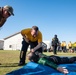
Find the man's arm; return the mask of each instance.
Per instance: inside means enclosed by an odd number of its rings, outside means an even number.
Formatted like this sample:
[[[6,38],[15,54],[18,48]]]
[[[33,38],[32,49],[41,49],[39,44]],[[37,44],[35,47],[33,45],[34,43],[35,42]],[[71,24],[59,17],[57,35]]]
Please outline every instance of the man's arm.
[[[39,59],[38,63],[45,65],[47,65],[55,69],[57,69],[58,65],[56,64],[44,57],[43,57]]]
[[[35,51],[40,48],[42,47],[42,41],[41,43],[37,43],[39,44],[35,47],[34,46],[34,51]]]
[[[34,52],[40,48],[42,47],[42,42],[38,43],[38,45],[32,49],[30,50],[33,52]]]
[[[31,50],[33,52],[34,52],[40,48],[42,47],[42,34],[43,33],[39,32],[38,39],[38,45]]]
[[[0,21],[0,27],[2,27],[6,21],[5,17],[4,19],[3,17]]]
[[[51,61],[46,59],[47,58],[40,58],[38,62],[40,64],[46,65],[51,67],[59,71],[60,72],[64,73],[65,74],[69,73],[68,70],[63,68],[64,67],[59,67],[58,65]]]

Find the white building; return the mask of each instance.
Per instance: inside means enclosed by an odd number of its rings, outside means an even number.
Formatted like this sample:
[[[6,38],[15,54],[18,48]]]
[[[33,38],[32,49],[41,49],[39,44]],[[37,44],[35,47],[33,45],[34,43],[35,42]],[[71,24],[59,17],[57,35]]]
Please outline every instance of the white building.
[[[20,50],[22,45],[21,43],[22,39],[22,37],[20,33],[20,32],[17,33],[12,35],[8,37],[4,38],[4,50]]]
[[[47,43],[47,49],[50,48],[51,44],[50,41],[43,41],[46,45]]]
[[[4,48],[2,49],[7,50],[21,50],[22,42],[23,39],[21,38],[23,38],[21,34],[20,33],[19,31],[18,33],[16,33],[12,35],[5,38],[4,39]],[[51,47],[50,46],[50,42],[48,41],[43,41],[46,45],[47,43],[47,48]]]

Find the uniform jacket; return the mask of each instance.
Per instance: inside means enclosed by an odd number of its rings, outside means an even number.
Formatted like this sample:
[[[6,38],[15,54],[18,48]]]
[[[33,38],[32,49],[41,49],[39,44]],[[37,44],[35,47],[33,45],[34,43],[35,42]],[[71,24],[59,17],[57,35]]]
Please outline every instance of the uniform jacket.
[[[2,16],[3,10],[2,6],[1,8],[0,6],[0,27],[2,27],[6,21],[6,19]]]

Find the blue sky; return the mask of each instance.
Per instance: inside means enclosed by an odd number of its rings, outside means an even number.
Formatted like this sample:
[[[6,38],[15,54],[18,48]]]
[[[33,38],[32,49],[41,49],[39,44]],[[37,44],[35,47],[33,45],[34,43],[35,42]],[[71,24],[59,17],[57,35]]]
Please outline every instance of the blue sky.
[[[13,16],[9,17],[7,21],[4,25],[0,30],[0,39],[2,39],[18,32],[22,30],[23,29],[31,27],[34,25],[37,25],[42,33],[43,35],[43,40],[47,40],[51,41],[51,39],[55,36],[53,35],[57,34],[60,41],[64,41],[68,42],[70,41],[75,42],[76,40],[76,32],[75,34],[76,30],[76,0],[0,0],[0,5],[1,7],[5,5],[10,5],[14,8],[14,12],[15,16]]]

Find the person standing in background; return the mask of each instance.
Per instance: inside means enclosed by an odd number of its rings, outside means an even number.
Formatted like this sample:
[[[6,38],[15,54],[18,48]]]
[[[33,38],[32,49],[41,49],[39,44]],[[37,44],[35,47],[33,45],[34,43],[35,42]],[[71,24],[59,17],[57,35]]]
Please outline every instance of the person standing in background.
[[[63,41],[64,47],[63,52],[66,53],[67,51],[66,47],[67,45],[65,40],[64,43]]]
[[[57,47],[59,44],[59,38],[58,40],[57,36],[56,34],[52,40],[52,41],[53,53],[56,54],[57,54]]]
[[[61,44],[61,49],[63,52],[64,46],[64,41],[62,41]]]
[[[68,44],[69,52],[72,52],[72,45],[71,40]]]

